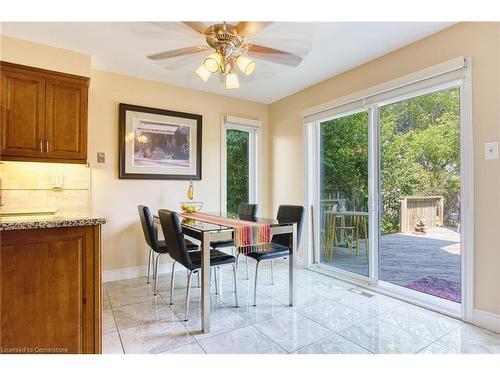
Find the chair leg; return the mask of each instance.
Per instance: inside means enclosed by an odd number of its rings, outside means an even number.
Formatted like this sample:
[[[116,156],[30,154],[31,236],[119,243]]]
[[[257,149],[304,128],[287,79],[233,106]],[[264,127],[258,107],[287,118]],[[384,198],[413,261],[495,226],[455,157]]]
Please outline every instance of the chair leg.
[[[169,304],[172,305],[173,305],[173,298],[174,286],[175,270],[175,266],[176,262],[175,259],[172,265],[171,279],[170,292],[170,300]]]
[[[254,301],[253,306],[257,306],[257,302],[256,304],[257,298],[257,286],[258,272],[259,262],[257,261],[256,265],[255,274],[254,291]]]
[[[239,267],[239,258],[241,253],[239,251],[238,254],[236,256],[236,269],[240,268]]]
[[[235,301],[235,307],[239,307],[238,300],[237,283],[237,278],[236,271],[237,273],[236,264],[231,265],[233,266],[234,285]]]
[[[200,272],[197,272],[197,276],[198,288],[201,288],[200,277]]]
[[[151,248],[149,251],[148,261],[147,276],[147,284],[150,284],[150,271],[152,259],[152,255],[153,251]]]
[[[158,254],[156,258],[155,266],[154,268],[155,280],[155,284],[154,295],[157,295],[158,293],[158,278],[159,280],[158,274],[159,266],[159,262],[161,255],[162,254]]]
[[[248,256],[245,257],[246,261],[246,270],[247,278],[245,279],[249,280],[249,267]]]
[[[218,267],[215,267],[214,270],[215,289],[215,294],[217,295],[219,294],[218,283],[219,285],[218,280]]]
[[[188,276],[187,288],[186,295],[185,314],[185,321],[188,321],[188,316],[189,302],[190,290],[191,286],[191,282],[193,271],[189,271]]]
[[[271,263],[271,284],[274,285],[274,261],[272,258]]]

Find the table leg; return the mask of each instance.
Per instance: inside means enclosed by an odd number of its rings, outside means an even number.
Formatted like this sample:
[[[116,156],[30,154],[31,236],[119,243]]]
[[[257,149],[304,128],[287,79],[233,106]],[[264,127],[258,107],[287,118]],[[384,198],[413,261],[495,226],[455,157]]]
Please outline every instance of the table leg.
[[[204,231],[203,236],[201,243],[201,256],[202,260],[201,265],[202,282],[201,285],[201,316],[202,330],[204,334],[210,332],[210,317],[211,311],[210,288],[210,234]]]
[[[294,223],[292,229],[291,237],[292,241],[292,245],[289,249],[289,306],[294,306],[295,300],[296,300],[295,295],[296,291],[295,284],[296,282],[294,273],[295,271],[295,262],[297,247],[297,225],[298,224]]]

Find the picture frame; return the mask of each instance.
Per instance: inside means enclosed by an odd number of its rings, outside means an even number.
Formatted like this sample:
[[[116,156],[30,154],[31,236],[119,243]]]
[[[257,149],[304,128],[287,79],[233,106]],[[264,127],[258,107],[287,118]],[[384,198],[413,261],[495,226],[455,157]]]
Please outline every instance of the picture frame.
[[[202,115],[119,103],[119,179],[188,180],[201,180],[202,174]]]

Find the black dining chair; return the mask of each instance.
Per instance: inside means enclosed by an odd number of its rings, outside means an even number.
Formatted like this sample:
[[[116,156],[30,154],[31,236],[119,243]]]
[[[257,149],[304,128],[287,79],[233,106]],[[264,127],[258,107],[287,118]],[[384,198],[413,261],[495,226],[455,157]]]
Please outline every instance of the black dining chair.
[[[168,249],[164,240],[158,240],[158,233],[157,228],[153,221],[153,216],[149,208],[143,205],[138,205],[138,210],[143,231],[146,242],[149,248],[147,275],[147,284],[150,284],[150,272],[151,264],[153,264],[153,278],[155,282],[154,294],[157,294],[158,265],[161,256],[168,253]],[[185,239],[186,246],[189,251],[198,251],[200,247],[189,240]]]
[[[252,221],[256,216],[258,208],[258,204],[250,204],[244,203],[239,205],[238,210],[238,217],[243,220],[248,220]],[[234,255],[234,240],[230,239],[231,240],[213,241],[210,244],[211,248],[216,249],[231,247],[232,249],[232,255]],[[249,277],[249,268],[248,261],[246,258],[246,266],[247,280]]]
[[[273,285],[274,283],[274,259],[289,257],[289,249],[292,245],[290,240],[291,236],[287,233],[283,234],[274,235],[269,245],[269,251],[264,252],[252,251],[248,252],[245,254],[239,253],[237,257],[241,254],[256,261],[254,292],[254,305],[256,307],[258,271],[259,265],[261,261],[271,261],[271,275]],[[277,214],[277,220],[280,222],[284,222],[288,223],[292,222],[297,223],[297,248],[300,241],[300,236],[302,227],[303,213],[304,209],[302,206],[292,205],[280,205]]]
[[[158,211],[160,221],[164,236],[166,240],[166,245],[169,251],[169,255],[173,258],[174,262],[172,269],[171,279],[170,300],[171,306],[174,290],[175,264],[179,263],[189,270],[186,294],[186,299],[185,320],[188,320],[189,299],[192,275],[199,272],[201,268],[201,251],[188,252],[186,244],[183,237],[182,230],[178,215],[172,211],[163,209]],[[210,250],[210,268],[232,263],[234,279],[235,307],[238,307],[237,283],[236,274],[236,265],[235,267],[236,257],[217,250]]]

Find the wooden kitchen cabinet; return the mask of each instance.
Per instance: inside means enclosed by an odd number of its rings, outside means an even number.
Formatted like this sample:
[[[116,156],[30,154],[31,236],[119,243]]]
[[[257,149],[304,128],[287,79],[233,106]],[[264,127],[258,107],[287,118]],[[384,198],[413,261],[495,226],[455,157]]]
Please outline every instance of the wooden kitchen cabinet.
[[[0,152],[2,160],[35,161],[79,163],[87,163],[87,130],[88,90],[89,78],[82,77],[14,64],[0,62],[1,77],[0,108],[1,131]]]
[[[40,229],[10,230],[0,232],[1,237],[0,260],[0,347],[2,353],[14,353],[18,351],[22,353],[101,353],[101,275],[100,252],[100,225],[90,226]]]

